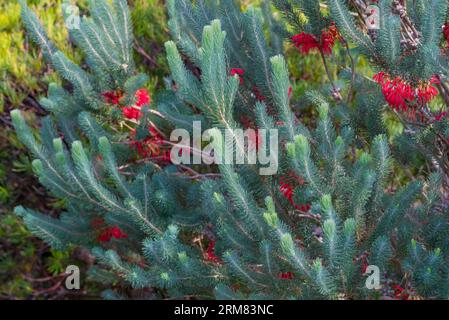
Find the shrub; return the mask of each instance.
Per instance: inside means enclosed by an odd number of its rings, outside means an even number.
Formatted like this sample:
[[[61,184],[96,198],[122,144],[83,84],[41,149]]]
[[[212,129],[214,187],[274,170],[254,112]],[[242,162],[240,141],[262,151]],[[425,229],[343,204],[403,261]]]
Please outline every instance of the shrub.
[[[408,130],[390,143],[381,119],[387,101],[396,116],[416,116],[428,112],[436,91],[428,77],[437,73],[439,86],[444,80],[445,61],[438,48],[441,39],[439,26],[446,17],[446,1],[408,2],[416,22],[422,32],[420,42],[407,38],[401,50],[398,12],[405,19],[394,0],[392,7],[380,0],[382,24],[377,32],[363,30],[366,24],[357,24],[344,1],[328,1],[324,10],[317,1],[273,1],[285,19],[276,20],[266,2],[262,9],[253,6],[242,12],[238,2],[169,0],[167,4],[170,19],[168,23],[173,40],[165,44],[171,76],[152,101],[144,88],[149,78],[137,73],[132,56],[131,17],[124,0],[115,0],[112,7],[105,0],[90,3],[91,20],[84,20],[79,29],[71,30],[73,39],[84,52],[89,69],[83,69],[64,56],[45,35],[33,13],[24,5],[22,15],[28,30],[54,67],[70,86],[71,90],[52,84],[47,97],[40,102],[52,114],[45,118],[37,140],[17,110],[11,116],[19,137],[35,156],[33,167],[42,184],[65,203],[66,210],[58,220],[22,207],[15,208],[30,230],[58,249],[75,244],[89,249],[97,259],[90,276],[112,287],[103,294],[105,298],[128,298],[128,288],[147,289],[143,298],[183,297],[234,299],[340,298],[351,299],[388,297],[399,298],[448,298],[448,231],[444,167],[393,185],[392,163],[419,147],[425,156],[442,160],[441,149],[422,150],[422,134],[441,139],[434,127],[446,124],[443,120],[419,131]],[[197,152],[202,146],[174,147],[168,140],[170,129],[181,128],[194,132],[193,121],[200,121],[203,129],[210,129],[214,158],[224,155],[220,131],[247,128],[276,130],[279,134],[278,175],[259,175],[262,164],[173,165],[170,156]],[[303,55],[317,52],[331,85],[318,91],[310,91],[294,102],[288,69],[283,55],[283,38],[288,37]],[[376,67],[390,68],[375,77],[376,82],[355,71],[354,56],[363,54]],[[382,272],[382,289],[371,290],[365,286],[367,265],[374,265]],[[314,107],[316,115],[311,123],[302,123],[298,105]],[[332,61],[335,43],[339,41],[346,54]],[[268,140],[255,137],[252,148],[266,149]],[[332,62],[343,80],[337,82],[329,67]],[[236,152],[241,155],[248,145],[236,141]]]

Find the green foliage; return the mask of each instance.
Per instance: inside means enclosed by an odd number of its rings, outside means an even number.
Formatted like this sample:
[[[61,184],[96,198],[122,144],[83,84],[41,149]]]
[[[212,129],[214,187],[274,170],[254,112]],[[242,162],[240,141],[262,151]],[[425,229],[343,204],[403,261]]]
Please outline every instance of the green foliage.
[[[45,244],[31,237],[29,233],[18,231],[23,229],[23,221],[14,217],[12,212],[15,205],[22,204],[48,213],[65,207],[64,201],[51,198],[32,175],[32,165],[22,146],[10,128],[9,110],[20,106],[32,109],[23,114],[32,126],[32,130],[40,125],[40,120],[34,113],[43,114],[41,104],[49,108],[61,105],[67,106],[63,98],[54,103],[47,99],[37,101],[51,83],[62,83],[56,72],[42,61],[40,49],[34,45],[23,29],[20,17],[20,5],[15,1],[3,1],[0,5],[0,68],[2,75],[2,81],[0,87],[0,120],[2,127],[0,138],[0,209],[1,221],[13,220],[15,224],[10,228],[7,223],[1,237],[6,241],[1,244],[8,248],[3,251],[2,261],[8,262],[8,266],[1,270],[7,280],[3,281],[0,289],[2,297],[17,298],[40,298],[54,294],[45,292],[46,286],[57,280],[61,269],[67,265],[67,260],[56,258],[60,254],[65,255],[70,252],[72,263],[82,266],[84,262],[71,251],[56,252],[54,257]],[[135,1],[132,5],[132,13],[137,39],[147,55],[154,56],[163,49],[162,42],[166,39],[165,10],[161,1]],[[45,31],[58,48],[79,64],[82,59],[82,53],[68,42],[68,33],[62,17],[62,1],[27,1],[31,9],[36,12],[43,24]],[[139,61],[139,68],[143,70],[151,67],[151,83],[155,85],[161,82],[166,69],[166,59],[159,54],[156,65],[148,63],[146,57]],[[97,289],[90,283],[86,283],[88,294],[96,295]],[[48,282],[34,282],[25,277],[39,277],[48,278]],[[76,2],[84,15],[87,1],[80,0]],[[22,252],[29,252],[32,247],[37,256],[22,256]],[[8,241],[16,235],[21,239],[12,244]],[[58,275],[48,274],[48,268],[57,270]],[[137,59],[144,56],[136,53]],[[152,20],[155,24],[147,24]]]
[[[382,121],[384,98],[374,82],[349,70],[355,68],[352,54],[361,53],[377,66],[398,68],[388,73],[408,71],[407,81],[421,81],[435,65],[428,61],[418,68],[409,71],[410,58],[398,59],[398,17],[387,12],[386,2],[381,2],[383,24],[376,40],[359,27],[345,1],[327,1],[328,11],[322,10],[318,1],[275,1],[286,18],[286,27],[271,14],[266,5],[241,10],[240,2],[171,0],[167,2],[172,40],[165,44],[170,77],[152,105],[143,107],[144,115],[140,122],[125,122],[103,98],[104,91],[123,92],[126,104],[132,103],[135,92],[149,79],[138,72],[132,57],[129,15],[124,1],[118,0],[111,5],[104,1],[92,2],[88,8],[93,20],[84,19],[80,28],[86,32],[73,31],[73,37],[85,56],[87,69],[72,62],[47,39],[32,12],[23,7],[22,15],[29,32],[43,48],[49,61],[62,77],[66,86],[52,85],[43,104],[51,115],[44,119],[39,133],[35,135],[19,111],[12,111],[11,117],[18,136],[35,157],[32,166],[41,183],[56,197],[64,200],[64,212],[57,218],[47,216],[35,210],[19,207],[15,210],[32,232],[57,249],[79,246],[88,249],[97,261],[90,271],[91,277],[110,287],[102,296],[108,299],[127,299],[129,289],[156,288],[154,298],[181,298],[187,296],[211,299],[341,299],[378,298],[381,292],[366,289],[364,270],[368,263],[380,267],[384,282],[407,283],[416,295],[428,298],[448,298],[448,214],[441,192],[444,175],[438,170],[398,182],[394,170],[395,153],[403,153],[394,139],[388,139]],[[221,155],[225,144],[220,137],[221,130],[255,126],[259,129],[276,129],[279,133],[278,175],[259,175],[260,164],[174,165],[161,163],[148,157],[137,160],[127,147],[133,132],[149,139],[147,127],[163,132],[180,126],[192,130],[192,120],[201,121],[203,129],[210,129],[215,155]],[[308,32],[317,37],[332,25],[332,19],[344,37],[342,48],[348,56],[336,61],[342,80],[336,84],[328,67],[332,58],[319,51],[332,89],[309,91],[298,102],[291,99],[291,79],[280,42],[288,32]],[[426,5],[426,9],[439,11],[420,16],[425,43],[413,52],[414,59],[437,47],[436,26],[443,21],[447,5],[435,0]],[[310,106],[314,122],[306,124],[297,110]],[[410,145],[414,147],[429,138],[429,130],[423,130]],[[236,142],[236,153],[245,152],[245,143]],[[121,231],[104,240],[104,230]],[[268,141],[260,141],[258,147],[266,147]]]

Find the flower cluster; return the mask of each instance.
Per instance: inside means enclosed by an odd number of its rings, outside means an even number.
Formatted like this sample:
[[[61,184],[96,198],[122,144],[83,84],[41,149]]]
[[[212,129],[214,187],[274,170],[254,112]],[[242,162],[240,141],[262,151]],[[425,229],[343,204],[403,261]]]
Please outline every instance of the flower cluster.
[[[132,140],[131,146],[136,149],[139,155],[143,158],[147,158],[149,157],[155,160],[160,160],[163,162],[171,162],[170,153],[170,149],[163,149],[164,143],[164,139],[160,133],[153,126],[149,126],[149,135],[141,140]],[[135,136],[135,130],[131,133]]]
[[[150,157],[155,160],[160,160],[163,162],[170,162],[170,150],[165,150],[162,148],[164,144],[164,140],[161,134],[153,126],[149,126],[149,135],[145,138],[141,140],[135,140],[136,132],[133,128],[131,131],[131,135],[132,139],[130,144],[132,148],[136,149],[139,155],[143,158]],[[145,105],[151,103],[151,97],[146,89],[142,88],[142,89],[137,90],[134,97],[136,101],[134,105],[121,107],[123,115],[128,119],[139,120],[142,116],[141,108]],[[104,93],[103,96],[106,102],[107,103],[119,106],[124,94],[120,91],[110,91]]]
[[[245,71],[244,69],[238,68],[234,68],[232,69],[231,70],[231,76],[233,76],[238,75],[239,77],[240,84],[241,86],[244,82],[243,78],[241,77],[244,75]]]
[[[278,276],[279,280],[280,279],[292,280],[294,278],[294,274],[291,272],[286,272],[284,273],[280,273]]]
[[[112,238],[119,239],[127,238],[128,236],[127,234],[122,231],[119,227],[116,226],[105,229],[98,237],[98,241],[101,242],[109,242]]]
[[[286,199],[288,199],[291,205],[296,209],[303,212],[309,212],[311,208],[310,204],[306,204],[300,205],[296,204],[293,198],[294,188],[294,186],[289,182],[281,178],[279,183],[280,185],[279,189]],[[299,185],[300,185],[304,184],[304,180],[294,175],[295,180],[297,181]]]
[[[392,78],[387,74],[383,72],[378,72],[373,78],[382,88],[382,93],[390,107],[398,111],[407,111],[409,108],[411,103],[415,102],[422,106],[428,103],[438,95],[438,90],[432,85],[439,82],[439,79],[435,76],[426,82],[422,82],[416,87],[413,86],[405,80],[399,77]]]
[[[120,104],[120,100],[123,96],[123,93],[120,91],[109,91],[102,94],[107,104],[119,105]]]
[[[141,108],[145,105],[151,103],[151,99],[149,94],[146,89],[143,88],[136,91],[135,95],[136,103],[131,106],[122,106],[121,109],[124,116],[128,119],[132,119],[136,120],[140,119],[142,115]],[[105,99],[106,103],[120,106],[120,102],[123,97],[123,93],[120,91],[109,91],[102,94]]]
[[[126,118],[130,119],[134,119],[136,120],[140,119],[142,115],[141,108],[143,106],[150,103],[151,99],[146,89],[140,89],[136,91],[135,95],[136,101],[135,105],[131,106],[127,106],[122,108],[123,114]]]
[[[445,38],[447,42],[447,46],[449,49],[449,23],[445,23],[443,27],[443,33]]]
[[[439,113],[435,116],[435,121],[438,122],[440,121],[449,114],[449,112],[448,111],[444,111]]]
[[[296,47],[299,49],[302,54],[309,54],[311,51],[316,49],[326,55],[330,55],[337,39],[341,39],[337,29],[333,23],[328,30],[323,30],[320,36],[318,37],[312,34],[308,34],[304,32],[293,36],[291,39]]]
[[[111,227],[104,227],[105,223],[104,219],[102,218],[98,218],[93,220],[92,220],[91,224],[94,229],[101,230],[99,236],[98,234],[97,240],[100,242],[109,242],[112,238],[117,239],[123,239],[128,237],[128,235],[122,231],[119,227],[115,226]]]
[[[217,264],[221,264],[222,262],[218,256],[216,256],[215,251],[215,246],[216,242],[215,241],[211,241],[208,246],[205,255],[207,260]]]
[[[409,300],[410,296],[410,295],[407,290],[402,287],[402,286],[395,284],[392,285],[392,289],[394,292],[394,298],[397,300]]]

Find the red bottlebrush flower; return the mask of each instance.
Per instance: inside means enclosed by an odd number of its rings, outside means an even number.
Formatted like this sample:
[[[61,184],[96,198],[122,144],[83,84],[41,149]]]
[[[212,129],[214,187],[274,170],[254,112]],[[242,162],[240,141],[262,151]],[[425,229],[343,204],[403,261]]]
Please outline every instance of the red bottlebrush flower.
[[[333,39],[338,40],[342,40],[343,38],[339,32],[338,28],[336,27],[335,22],[332,21],[330,26],[328,30],[329,35],[332,36]]]
[[[144,105],[151,103],[151,98],[147,90],[143,88],[136,91],[135,96],[137,100],[136,105],[137,107],[141,107]]]
[[[401,111],[399,110],[406,111],[408,108],[408,102],[411,102],[415,100],[414,90],[407,82],[399,77],[397,77],[391,80],[388,75],[383,72],[380,72],[374,76],[374,80],[382,86],[382,92],[387,102],[390,106],[396,110]]]
[[[111,104],[118,105],[120,102],[121,97],[122,99],[122,93],[114,91],[109,91],[102,94],[102,95],[105,99],[106,103]]]
[[[109,232],[110,232],[112,237],[116,239],[126,238],[129,236],[121,230],[121,229],[116,226],[111,228],[110,228]]]
[[[291,85],[288,90],[288,97],[291,98],[293,91],[293,89]]]
[[[335,45],[335,40],[334,36],[331,32],[327,31],[323,31],[321,37],[321,48],[323,52],[323,54],[328,55],[332,54],[332,50],[334,45]]]
[[[241,86],[244,82],[244,81],[242,77],[244,75],[245,71],[244,69],[238,68],[234,68],[232,69],[231,70],[231,76],[239,75],[237,76],[239,76],[240,84]]]
[[[138,153],[142,158],[153,157],[157,157],[161,155],[161,148],[164,143],[164,139],[154,127],[149,127],[149,133],[151,134],[144,139],[140,141],[135,141],[135,140],[131,142],[131,147],[136,148]],[[165,156],[167,155],[162,155]]]
[[[380,72],[376,74],[373,77],[374,80],[379,84],[384,84],[385,79],[386,75],[385,72]]]
[[[140,89],[136,91],[135,96],[136,100],[137,100],[134,106],[127,106],[122,108],[122,110],[123,114],[126,118],[131,119],[139,120],[142,116],[141,107],[151,102],[151,99],[146,89]]]
[[[303,32],[299,34],[293,36],[291,39],[296,47],[299,49],[302,54],[309,54],[312,50],[316,49],[326,55],[330,55],[335,44],[335,40],[341,38],[335,25],[334,24],[327,30],[323,30],[319,38],[319,39],[314,35]]]
[[[382,86],[382,92],[386,100],[389,104],[391,106],[395,109],[404,111],[408,109],[408,102],[411,102],[415,100],[415,97],[413,88],[399,77],[394,78],[396,79],[391,80],[387,80]]]
[[[437,96],[438,96],[438,90],[433,86],[429,83],[426,83],[417,88],[417,92],[418,100],[420,103],[424,105],[428,103],[432,100]]]
[[[127,234],[122,231],[119,227],[115,226],[113,227],[105,229],[100,235],[99,235],[97,240],[100,242],[107,242],[111,240],[113,238],[118,239],[127,238],[128,236]]]
[[[406,290],[399,285],[392,285],[392,289],[394,290],[394,298],[397,299],[404,300],[408,300],[410,296],[407,292],[406,294]]]
[[[206,251],[206,259],[217,264],[220,264],[221,262],[220,258],[215,255],[215,246],[216,242],[215,241],[211,241],[208,246],[207,250]]]
[[[288,199],[293,206],[294,204],[294,202],[292,198],[293,196],[293,186],[288,183],[282,182],[281,180],[280,185],[280,191],[283,193],[284,197]]]
[[[98,242],[109,242],[111,240],[111,236],[110,233],[106,232],[102,233],[102,234],[98,236]]]
[[[280,182],[280,191],[283,193],[284,197],[288,199],[292,206],[293,206],[298,210],[303,212],[307,212],[311,210],[311,206],[310,204],[306,204],[300,205],[296,204],[293,199],[294,188],[293,184],[298,185],[302,185],[306,182],[304,180],[293,172],[286,178],[288,179],[281,178]]]
[[[320,45],[317,39],[313,35],[303,32],[301,33],[293,36],[291,39],[295,45],[300,51],[303,54],[309,54],[310,51],[314,49],[318,49],[319,51]]]
[[[362,274],[365,274],[368,267],[368,264],[366,256],[365,256],[362,258],[361,269]]]
[[[445,23],[443,27],[443,32],[445,39],[446,39],[448,48],[449,48],[449,24],[447,23]]]
[[[446,111],[444,112],[442,112],[436,115],[435,117],[435,121],[439,122],[440,121],[446,116],[448,115],[448,112]]]
[[[291,272],[287,272],[285,273],[281,273],[277,276],[279,277],[277,278],[284,279],[290,280],[294,278],[294,274]]]
[[[441,81],[438,75],[434,74],[436,75],[434,75],[429,79],[429,83],[434,84],[441,84]]]
[[[407,111],[411,102],[417,101],[418,104],[423,105],[428,103],[438,95],[438,90],[431,84],[438,84],[440,79],[435,74],[429,81],[421,83],[418,87],[415,88],[406,81],[399,77],[392,79],[385,72],[380,72],[372,77],[382,88],[382,92],[388,104],[397,111]]]
[[[128,119],[133,119],[137,120],[141,118],[142,114],[142,112],[135,107],[123,107],[122,110],[124,116]]]

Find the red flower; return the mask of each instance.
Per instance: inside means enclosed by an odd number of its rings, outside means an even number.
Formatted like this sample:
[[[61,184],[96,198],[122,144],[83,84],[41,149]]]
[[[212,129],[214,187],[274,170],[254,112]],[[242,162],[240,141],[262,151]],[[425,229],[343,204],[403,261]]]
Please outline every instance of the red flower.
[[[141,157],[146,158],[150,156],[152,157],[156,157],[161,155],[161,149],[164,139],[154,127],[149,127],[150,135],[141,141],[132,141],[131,146],[136,148],[138,153]]]
[[[441,81],[438,75],[436,75],[436,74],[432,76],[429,80],[430,83],[433,84],[441,84]]]
[[[126,238],[129,236],[125,233],[119,228],[115,226],[115,227],[110,228],[109,232],[110,232],[112,237],[116,239]]]
[[[332,53],[332,49],[335,44],[335,40],[340,38],[337,28],[333,25],[327,30],[323,30],[319,38],[312,34],[308,34],[304,32],[293,36],[291,39],[295,45],[300,51],[303,54],[309,54],[311,51],[316,49],[326,55],[330,55]]]
[[[220,264],[221,262],[220,258],[215,255],[215,246],[216,242],[215,241],[211,241],[208,246],[207,250],[206,251],[206,259],[217,264]]]
[[[305,204],[307,205],[296,206],[300,211],[307,212],[311,210],[311,205],[309,204]]]
[[[293,204],[294,204],[292,197],[293,197],[293,188],[290,184],[282,182],[280,182],[280,190],[289,201]]]
[[[445,23],[443,27],[443,32],[445,39],[446,39],[448,48],[449,48],[449,24],[447,23]]]
[[[343,39],[341,35],[338,30],[338,29],[335,24],[336,23],[332,21],[330,26],[328,30],[329,35],[333,37],[333,38],[337,40],[341,40]]]
[[[365,274],[368,267],[368,263],[367,258],[368,257],[364,256],[360,259],[362,259],[361,268],[362,274]]]
[[[385,79],[386,75],[385,72],[380,72],[376,74],[373,77],[374,80],[379,84],[384,84]]]
[[[438,77],[434,76],[426,83],[421,83],[416,89],[406,81],[399,77],[392,79],[388,75],[383,72],[380,72],[373,77],[376,82],[380,84],[382,88],[382,92],[388,104],[394,109],[398,111],[408,111],[410,103],[416,101],[421,105],[427,104],[438,95],[438,91],[432,84],[436,83],[439,81]]]
[[[442,112],[438,114],[435,116],[435,120],[438,122],[442,120],[448,113],[449,112],[444,111],[446,112]]]
[[[141,118],[142,114],[142,112],[136,107],[132,106],[130,107],[123,107],[122,110],[124,116],[128,119],[133,119],[137,120]]]
[[[151,99],[149,95],[147,90],[143,88],[136,91],[135,96],[136,100],[137,100],[134,106],[127,106],[122,108],[123,115],[127,118],[129,119],[133,119],[137,120],[141,118],[142,116],[141,107],[151,102]]]
[[[322,47],[323,54],[328,55],[332,54],[332,49],[335,44],[335,38],[333,34],[331,32],[327,31],[323,31],[321,37],[321,49]]]
[[[143,88],[136,91],[135,96],[137,100],[136,105],[138,107],[151,103],[151,98],[148,92],[145,88]]]
[[[102,94],[102,95],[105,99],[106,103],[111,104],[118,105],[120,102],[121,97],[122,99],[122,93],[114,91],[109,91]]]
[[[318,41],[315,37],[314,35],[308,34],[304,32],[301,33],[293,36],[291,39],[302,54],[307,54],[313,49],[320,49],[320,45]]]
[[[400,78],[396,76],[396,78],[392,80],[388,80],[383,84],[382,88],[382,92],[386,100],[389,104],[391,106],[395,109],[404,111],[408,109],[408,103],[414,101],[415,99],[414,91],[412,87]]]
[[[111,237],[110,233],[106,232],[102,233],[102,234],[98,236],[98,241],[101,242],[106,242],[110,241]]]
[[[242,85],[244,81],[242,77],[244,75],[245,71],[244,69],[238,68],[235,68],[231,69],[231,76],[239,75],[237,76],[239,76],[240,84]]]
[[[115,226],[114,227],[108,228],[105,229],[98,237],[98,241],[101,242],[107,242],[111,240],[113,238],[118,239],[127,238],[128,236],[127,234],[122,231],[119,227]]]
[[[303,205],[298,205],[294,202],[293,198],[294,188],[290,183],[282,181],[280,181],[280,191],[283,193],[284,197],[288,199],[292,206],[293,206],[298,210],[303,211],[301,212],[306,212],[310,211],[311,207],[309,204]]]
[[[427,104],[437,96],[438,96],[438,91],[434,86],[430,85],[423,85],[423,86],[417,89],[418,101],[422,104]]]
[[[285,273],[281,273],[277,276],[279,277],[277,278],[284,279],[290,280],[294,278],[294,274],[291,272],[287,272]]]
[[[408,293],[404,292],[406,290],[399,285],[392,285],[392,289],[394,290],[394,297],[397,299],[404,300],[408,300],[410,296]]]
[[[288,90],[288,96],[290,99],[293,92],[293,89],[291,85]]]

